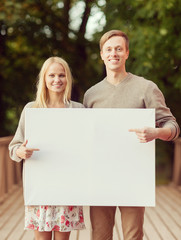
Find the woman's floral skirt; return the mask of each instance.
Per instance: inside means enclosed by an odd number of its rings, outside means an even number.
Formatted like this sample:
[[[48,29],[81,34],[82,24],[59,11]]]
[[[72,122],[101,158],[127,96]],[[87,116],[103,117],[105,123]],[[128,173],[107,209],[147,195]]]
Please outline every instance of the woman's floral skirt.
[[[79,206],[25,206],[25,229],[28,229],[42,231],[54,231],[67,232],[73,230],[77,230],[84,229],[85,227],[83,215],[83,207]]]

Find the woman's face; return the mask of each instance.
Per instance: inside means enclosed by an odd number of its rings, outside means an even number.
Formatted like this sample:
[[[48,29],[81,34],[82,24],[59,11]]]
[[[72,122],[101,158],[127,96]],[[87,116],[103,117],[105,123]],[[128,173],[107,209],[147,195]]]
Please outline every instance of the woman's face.
[[[45,80],[46,86],[50,94],[51,93],[63,93],[65,90],[67,83],[67,81],[65,71],[62,65],[58,63],[52,63],[48,68],[45,74]]]

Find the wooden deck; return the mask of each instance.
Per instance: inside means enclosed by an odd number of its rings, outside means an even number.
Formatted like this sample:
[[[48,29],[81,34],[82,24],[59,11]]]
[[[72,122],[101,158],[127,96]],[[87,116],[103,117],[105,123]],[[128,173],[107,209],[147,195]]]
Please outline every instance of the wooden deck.
[[[181,188],[179,187],[176,188],[171,186],[158,186],[156,189],[156,208],[146,208],[145,218],[144,225],[144,240],[181,240]],[[0,206],[0,240],[34,240],[33,231],[23,231],[24,221],[24,211],[22,191],[22,186],[16,186],[6,197],[4,201]],[[80,231],[73,231],[71,234],[70,240],[91,240],[91,228],[89,218],[89,211],[88,207],[85,207],[85,218],[87,229]],[[121,218],[120,213],[121,212],[117,211],[116,216],[116,223],[114,229],[114,240],[123,240],[121,229]]]

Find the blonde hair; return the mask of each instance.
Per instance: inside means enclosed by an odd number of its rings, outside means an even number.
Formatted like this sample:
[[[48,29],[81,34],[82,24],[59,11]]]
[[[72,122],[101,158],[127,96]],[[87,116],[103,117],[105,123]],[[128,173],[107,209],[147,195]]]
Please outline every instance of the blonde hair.
[[[69,67],[66,61],[63,59],[59,57],[51,57],[47,59],[43,64],[38,77],[37,87],[37,91],[36,96],[34,107],[41,108],[45,108],[47,107],[47,103],[49,99],[48,90],[46,86],[45,79],[45,75],[47,70],[52,63],[58,63],[62,65],[65,71],[65,72],[67,83],[64,93],[64,95],[63,99],[64,103],[68,103],[69,102],[71,97],[72,83],[72,75]]]
[[[100,42],[100,50],[102,50],[103,46],[107,40],[115,36],[119,36],[124,38],[126,46],[126,50],[129,50],[129,41],[128,37],[125,33],[120,30],[112,30],[107,32],[101,37]]]

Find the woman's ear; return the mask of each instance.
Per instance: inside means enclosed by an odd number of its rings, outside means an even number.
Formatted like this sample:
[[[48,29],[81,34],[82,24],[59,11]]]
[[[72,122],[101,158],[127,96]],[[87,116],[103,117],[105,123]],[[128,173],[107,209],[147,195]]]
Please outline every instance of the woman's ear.
[[[102,50],[100,52],[101,59],[104,61]]]

